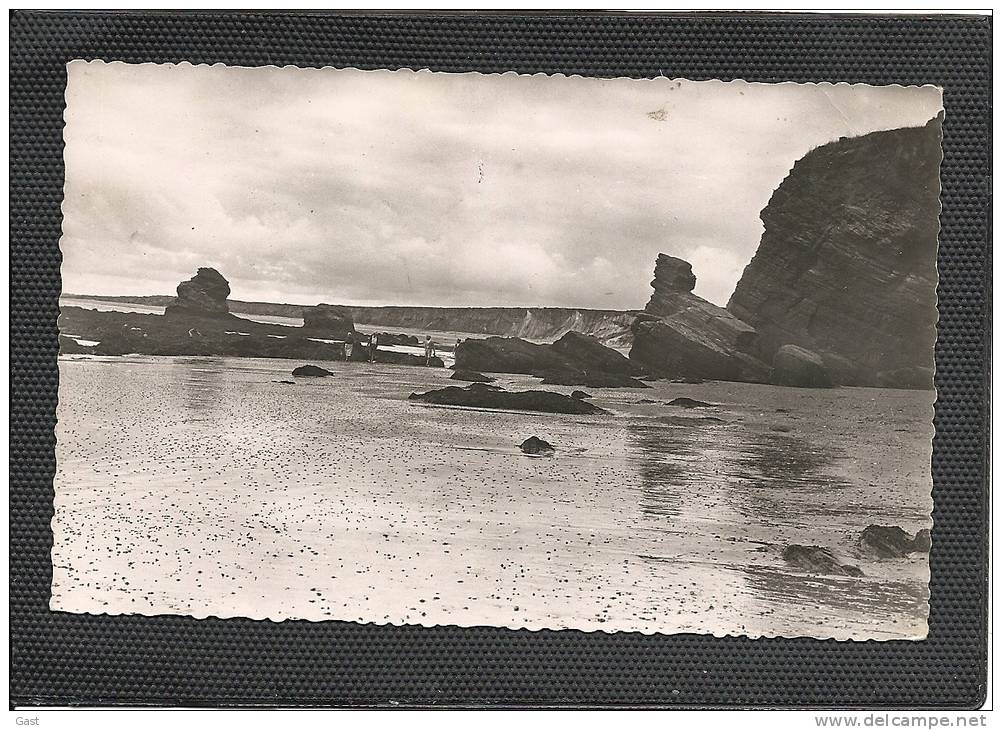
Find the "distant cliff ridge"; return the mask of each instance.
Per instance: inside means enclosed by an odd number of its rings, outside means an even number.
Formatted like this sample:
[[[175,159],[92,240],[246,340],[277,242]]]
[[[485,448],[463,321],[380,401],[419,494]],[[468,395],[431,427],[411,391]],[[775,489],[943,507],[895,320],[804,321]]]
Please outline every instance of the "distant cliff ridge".
[[[631,325],[637,312],[560,308],[521,308],[499,307],[471,308],[407,307],[348,307],[356,322],[392,327],[477,333],[544,341],[554,341],[570,331],[594,336],[606,345],[625,347],[632,342]]]
[[[595,337],[605,344],[614,347],[629,347],[632,342],[631,326],[637,311],[600,310],[551,307],[422,307],[403,306],[358,307],[342,306],[354,322],[364,329],[366,325],[424,330],[431,332],[465,332],[553,342],[571,330]],[[230,312],[239,315],[302,318],[307,306],[278,303],[250,302],[230,299],[228,303]],[[168,296],[127,296],[67,295],[67,297],[159,307],[169,306],[176,298]]]

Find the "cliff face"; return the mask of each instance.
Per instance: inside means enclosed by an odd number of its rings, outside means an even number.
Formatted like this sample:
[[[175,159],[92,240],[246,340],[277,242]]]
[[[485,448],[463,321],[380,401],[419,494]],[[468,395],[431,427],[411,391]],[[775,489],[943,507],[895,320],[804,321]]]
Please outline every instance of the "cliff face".
[[[783,345],[791,344],[817,352],[836,382],[843,384],[900,387],[932,387],[933,351],[936,335],[936,262],[940,184],[941,119],[933,119],[923,128],[899,129],[839,140],[815,149],[796,163],[760,215],[765,228],[758,251],[746,268],[726,309],[758,331],[760,352],[769,360]]]
[[[728,312],[692,293],[696,279],[688,262],[662,253],[657,260],[654,279],[651,283],[654,291],[643,313],[638,315],[633,326],[634,340],[629,357],[653,374],[678,378],[704,378],[742,381],[765,382],[769,375],[769,367],[758,359],[758,342],[755,330]]]

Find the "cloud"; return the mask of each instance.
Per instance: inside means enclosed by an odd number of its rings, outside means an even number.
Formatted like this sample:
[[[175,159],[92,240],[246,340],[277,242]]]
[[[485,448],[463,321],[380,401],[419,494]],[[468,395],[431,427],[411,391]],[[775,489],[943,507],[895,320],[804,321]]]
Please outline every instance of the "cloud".
[[[71,62],[67,93],[63,256],[64,290],[77,293],[133,294],[168,293],[200,265],[215,266],[230,280],[234,298],[281,301],[445,305],[525,305],[638,308],[647,300],[654,259],[660,251],[690,259],[698,278],[697,293],[724,304],[759,241],[759,212],[795,160],[814,147],[846,134],[922,124],[941,108],[938,89],[579,78],[413,72],[137,65]]]

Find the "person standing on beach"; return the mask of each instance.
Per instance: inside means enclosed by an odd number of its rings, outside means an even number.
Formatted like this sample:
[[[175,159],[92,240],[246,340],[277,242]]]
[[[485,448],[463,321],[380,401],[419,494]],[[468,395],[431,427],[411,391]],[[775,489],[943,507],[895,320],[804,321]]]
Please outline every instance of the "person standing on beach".
[[[431,359],[435,356],[435,347],[430,335],[426,335],[425,346],[426,366],[430,366]]]
[[[378,336],[375,332],[370,336],[369,359],[370,363],[374,362],[375,354],[378,344]]]

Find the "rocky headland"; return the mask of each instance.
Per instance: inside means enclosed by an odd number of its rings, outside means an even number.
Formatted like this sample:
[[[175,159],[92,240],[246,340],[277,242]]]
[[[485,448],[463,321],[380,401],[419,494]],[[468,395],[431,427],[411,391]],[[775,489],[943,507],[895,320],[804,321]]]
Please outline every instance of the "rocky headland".
[[[164,315],[94,310],[69,306],[62,307],[59,319],[60,351],[65,354],[121,355],[127,354],[249,357],[324,360],[345,360],[351,342],[357,359],[368,359],[368,337],[356,331],[351,313],[343,308],[325,304],[301,308],[304,322],[302,327],[263,323],[239,317],[229,311],[228,300],[230,288],[226,279],[214,268],[200,268],[192,278],[179,284],[176,297],[166,304]],[[377,348],[375,362],[426,366],[425,357]],[[409,344],[409,336],[383,334],[381,341],[387,344],[403,339]],[[432,358],[431,367],[445,367],[440,358]]]
[[[941,148],[941,118],[932,119],[925,127],[890,130],[836,141],[813,150],[796,163],[760,215],[765,228],[758,251],[745,270],[725,310],[692,294],[696,281],[688,262],[661,253],[656,262],[652,298],[633,324],[634,342],[629,357],[655,375],[676,378],[697,377],[804,387],[843,385],[928,389],[933,387],[936,304],[936,266]]]

